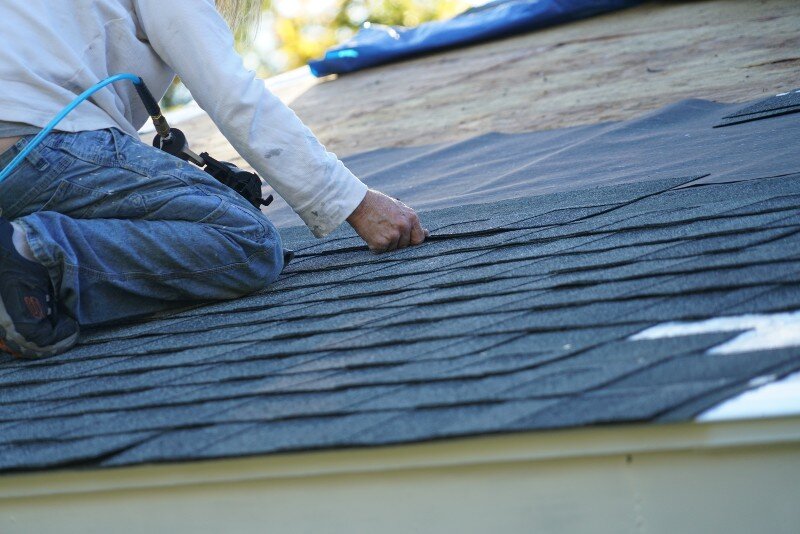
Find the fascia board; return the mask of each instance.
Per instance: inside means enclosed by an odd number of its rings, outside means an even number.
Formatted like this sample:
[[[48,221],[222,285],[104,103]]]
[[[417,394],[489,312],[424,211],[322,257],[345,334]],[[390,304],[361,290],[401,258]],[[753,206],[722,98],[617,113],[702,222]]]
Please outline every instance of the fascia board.
[[[306,477],[376,473],[431,468],[501,464],[689,450],[707,450],[800,444],[800,417],[698,423],[650,424],[535,432],[445,440],[421,444],[272,455],[257,457],[117,468],[7,475],[0,477],[0,500],[30,497],[78,494],[119,490],[189,487],[199,485],[278,479],[297,479]]]

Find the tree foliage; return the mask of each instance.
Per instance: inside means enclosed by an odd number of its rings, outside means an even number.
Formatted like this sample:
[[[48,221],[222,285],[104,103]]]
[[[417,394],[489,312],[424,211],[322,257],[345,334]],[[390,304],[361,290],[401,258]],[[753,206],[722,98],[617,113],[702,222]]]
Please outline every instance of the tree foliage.
[[[247,61],[248,67],[256,70],[263,78],[304,65],[311,59],[322,57],[326,49],[350,39],[365,22],[390,25],[415,26],[424,22],[450,17],[462,11],[474,3],[467,0],[260,0],[263,14],[259,27],[241,28],[236,32],[237,48]],[[188,93],[177,81],[164,98],[163,104],[168,107],[185,103],[190,99]],[[259,0],[239,0],[238,5],[250,4]]]
[[[282,16],[279,4],[279,0],[275,0],[269,8],[273,15],[274,30],[278,41],[277,53],[281,56],[281,66],[290,69],[303,65],[310,59],[321,57],[326,49],[344,41],[355,33],[364,22],[389,25],[415,26],[427,21],[440,19],[452,16],[468,7],[470,3],[464,0],[332,0],[333,9],[320,13],[294,13],[294,16]]]

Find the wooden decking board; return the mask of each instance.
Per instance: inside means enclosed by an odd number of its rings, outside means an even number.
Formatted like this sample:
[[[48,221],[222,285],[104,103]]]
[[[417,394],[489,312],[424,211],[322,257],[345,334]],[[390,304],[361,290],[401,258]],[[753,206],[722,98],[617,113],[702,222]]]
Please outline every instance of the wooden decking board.
[[[635,8],[529,34],[424,57],[317,82],[302,79],[275,89],[329,148],[341,156],[378,148],[416,145],[467,138],[491,131],[512,132],[549,129],[629,118],[685,98],[740,102],[800,86],[800,3],[792,0],[714,0],[699,2],[654,2]],[[205,116],[182,124],[195,145],[244,165]]]

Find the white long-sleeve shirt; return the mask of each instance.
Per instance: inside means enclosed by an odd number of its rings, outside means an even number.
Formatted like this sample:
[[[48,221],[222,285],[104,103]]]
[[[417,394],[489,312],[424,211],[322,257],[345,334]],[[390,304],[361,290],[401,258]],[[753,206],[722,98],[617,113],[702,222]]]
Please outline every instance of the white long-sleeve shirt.
[[[210,0],[4,0],[0,4],[0,122],[26,124],[41,128],[79,93],[111,75],[127,72],[141,76],[156,97],[164,94],[177,73],[196,100],[243,158],[290,204],[317,237],[324,236],[342,223],[365,197],[367,187],[324,147],[291,110],[267,90],[263,81],[246,69],[234,49],[232,34]],[[130,82],[119,82],[99,92],[76,109],[57,128],[70,132],[116,127],[134,136],[149,117]]]

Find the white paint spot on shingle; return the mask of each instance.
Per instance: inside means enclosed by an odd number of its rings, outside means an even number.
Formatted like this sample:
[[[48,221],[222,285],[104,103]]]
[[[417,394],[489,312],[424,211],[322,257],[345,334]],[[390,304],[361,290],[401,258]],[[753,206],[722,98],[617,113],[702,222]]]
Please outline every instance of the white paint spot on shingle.
[[[770,383],[776,380],[777,377],[774,375],[766,375],[762,376],[756,377],[747,382],[749,387],[754,388],[762,386]]]
[[[650,340],[683,336],[728,332],[742,332],[737,336],[727,342],[712,348],[708,352],[712,354],[728,354],[793,347],[800,347],[800,311],[788,313],[748,315],[725,317],[693,322],[674,322],[666,323],[649,328],[631,337],[630,340]]]
[[[800,414],[800,373],[795,373],[779,381],[768,384],[746,392],[706,411],[698,416],[697,421],[705,422],[787,416]]]
[[[708,354],[732,354],[795,347],[800,347],[800,311],[786,313],[758,314],[724,317],[692,322],[672,322],[654,326],[632,336],[630,340],[652,340],[694,335],[729,332],[738,333],[733,339],[707,350]],[[765,375],[753,378],[748,384],[751,389],[710,409],[698,416],[697,420],[702,422],[786,416],[800,414],[800,372],[777,381],[775,375]]]

